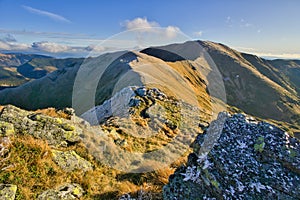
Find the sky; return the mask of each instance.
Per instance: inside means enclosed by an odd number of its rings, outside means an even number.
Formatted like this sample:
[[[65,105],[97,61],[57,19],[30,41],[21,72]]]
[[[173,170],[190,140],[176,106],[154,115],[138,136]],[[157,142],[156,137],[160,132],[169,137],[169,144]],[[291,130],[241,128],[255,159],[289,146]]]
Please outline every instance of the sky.
[[[224,1],[216,0],[121,0],[108,0],[104,1],[90,0],[13,0],[0,0],[0,52],[16,52],[45,54],[59,57],[76,56],[87,56],[94,52],[99,53],[129,48],[141,48],[146,46],[180,42],[188,40],[207,40],[222,43],[230,47],[243,52],[252,53],[262,57],[300,59],[300,28],[299,24],[300,14],[300,0],[294,0],[228,0]]]

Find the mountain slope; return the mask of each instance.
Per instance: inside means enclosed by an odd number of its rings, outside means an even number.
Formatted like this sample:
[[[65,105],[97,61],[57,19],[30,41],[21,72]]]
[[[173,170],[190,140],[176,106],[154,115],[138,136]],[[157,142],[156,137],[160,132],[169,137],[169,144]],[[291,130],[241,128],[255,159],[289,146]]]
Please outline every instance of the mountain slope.
[[[220,99],[227,102],[230,106],[237,107],[245,112],[262,118],[288,122],[299,125],[300,112],[298,90],[298,81],[299,61],[268,61],[255,56],[241,53],[221,44],[204,41],[190,41],[182,44],[175,44],[159,47],[151,47],[138,52],[117,52],[102,55],[96,58],[86,59],[80,66],[79,62],[72,67],[60,69],[38,80],[33,81],[20,87],[0,92],[0,100],[1,104],[11,103],[29,109],[35,109],[47,107],[55,107],[60,108],[74,106],[77,114],[81,114],[93,107],[102,103],[114,94],[127,86],[134,85],[140,86],[145,85],[157,87],[167,94],[183,99],[192,104],[196,104],[208,113],[215,110],[212,104]],[[72,100],[72,95],[76,98]]]
[[[297,79],[292,77],[293,82],[282,78],[283,74],[276,69],[279,67],[271,66],[272,62],[264,60],[252,55],[243,54],[232,49],[224,45],[211,42],[207,42],[197,41],[209,54],[213,61],[217,66],[222,76],[226,90],[227,102],[228,104],[236,107],[250,114],[264,118],[269,118],[273,119],[300,123],[295,120],[299,117],[299,98],[295,90],[295,81],[297,85]],[[203,54],[201,47],[196,47],[194,42],[187,42],[184,44],[174,44],[160,47],[149,48],[141,51],[150,55],[156,56],[167,61],[171,60],[167,57],[172,51],[172,54],[183,55],[182,57],[195,60],[199,59],[199,55]],[[300,70],[299,66],[293,66],[295,71]],[[169,54],[162,54],[163,50]],[[178,60],[182,60],[182,58],[177,58]]]
[[[31,80],[38,79],[56,70],[61,68],[73,66],[76,62],[82,62],[83,59],[79,58],[58,59],[46,56],[31,54],[33,55],[21,54],[0,54],[0,85],[3,89],[6,88],[18,86],[23,84]]]
[[[33,79],[37,79],[42,77],[49,73],[66,67],[70,67],[74,65],[78,62],[80,62],[84,59],[78,58],[57,59],[53,58],[33,58],[32,60],[21,65],[17,67],[17,71],[23,76],[26,78]]]
[[[50,58],[52,57],[42,55],[30,54],[13,53],[3,54],[0,53],[0,66],[18,66],[23,64],[33,59],[34,58]]]

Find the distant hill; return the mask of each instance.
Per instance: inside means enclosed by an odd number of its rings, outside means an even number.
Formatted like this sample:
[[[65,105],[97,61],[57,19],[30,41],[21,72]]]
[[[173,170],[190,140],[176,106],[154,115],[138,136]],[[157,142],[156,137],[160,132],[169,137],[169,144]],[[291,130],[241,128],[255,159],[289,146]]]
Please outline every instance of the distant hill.
[[[224,83],[227,101],[228,105],[239,109],[245,112],[258,117],[291,123],[300,125],[299,86],[299,61],[278,60],[270,61],[249,54],[245,54],[234,50],[222,44],[205,41],[190,41],[180,44],[175,44],[159,47],[150,47],[139,52],[121,52],[109,53],[85,60],[82,68],[80,60],[69,65],[69,60],[62,60],[49,58],[45,59],[36,58],[29,62],[20,66],[18,70],[27,76],[26,78],[43,76],[35,72],[41,70],[50,71],[47,65],[56,66],[57,70],[37,80],[32,81],[17,88],[7,89],[0,92],[0,104],[14,104],[23,108],[32,109],[51,107],[59,108],[72,106],[72,96],[75,78],[80,73],[84,75],[82,79],[76,81],[75,88],[81,88],[75,92],[78,97],[75,103],[77,114],[81,114],[94,106],[99,105],[126,86],[133,85],[150,85],[156,82],[155,86],[168,94],[172,93],[176,96],[191,102],[194,95],[198,101],[198,106],[208,112],[211,108],[211,100],[209,94],[218,98],[218,91],[211,91],[219,85],[218,78]],[[214,66],[220,70],[220,77],[213,75]],[[90,101],[88,97],[94,93],[96,97]],[[166,91],[164,85],[168,85],[170,91]],[[100,81],[98,74],[102,74]],[[96,80],[97,86],[93,85]]]
[[[52,57],[42,55],[30,54],[14,53],[10,53],[4,54],[0,53],[0,66],[12,67],[13,66],[19,66],[33,59],[34,58],[50,58]]]
[[[58,69],[70,66],[77,62],[83,59],[74,58],[62,59],[58,59],[47,56],[31,54],[0,54],[0,89],[4,89],[7,88],[21,85],[31,80],[37,79],[42,77]]]

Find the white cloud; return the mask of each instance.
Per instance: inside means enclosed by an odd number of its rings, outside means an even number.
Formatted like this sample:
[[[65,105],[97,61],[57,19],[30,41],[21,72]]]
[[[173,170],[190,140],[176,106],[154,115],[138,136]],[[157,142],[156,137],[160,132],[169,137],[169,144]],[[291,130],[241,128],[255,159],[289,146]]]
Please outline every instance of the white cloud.
[[[1,41],[8,42],[16,42],[17,41],[13,35],[8,33],[6,35],[1,38],[0,39]]]
[[[31,53],[44,54],[48,55],[68,57],[71,56],[81,57],[90,53],[91,53],[92,56],[96,56],[102,53],[103,53],[116,50],[115,49],[115,47],[101,46],[92,45],[86,46],[74,46],[56,43],[47,41],[33,42],[32,44],[28,44],[13,42],[8,42],[0,40],[0,51],[5,52],[16,52]]]
[[[15,51],[22,51],[30,49],[30,45],[21,43],[10,42],[2,41],[0,39],[0,50]]]
[[[296,53],[272,53],[264,52],[260,52],[258,53],[253,53],[256,55],[260,57],[271,58],[289,59],[300,59],[300,54]]]
[[[54,20],[64,22],[71,23],[71,21],[60,15],[56,14],[46,11],[33,8],[32,7],[23,5],[22,7],[28,11],[32,13],[47,17]]]
[[[239,51],[255,55],[261,57],[268,58],[272,58],[289,59],[300,59],[300,54],[298,53],[286,53],[272,52],[268,52],[260,51],[256,49],[247,47],[232,47],[235,49]]]
[[[71,48],[69,46],[55,43],[46,41],[42,41],[44,42],[34,42],[31,47],[36,50],[47,52],[54,53],[65,52],[69,50],[71,50]]]
[[[134,19],[130,21],[131,20],[126,20],[124,24],[124,27],[127,29],[125,30],[142,29],[151,29],[156,27],[160,27],[158,23],[156,22],[150,22],[145,18],[136,18]]]
[[[149,33],[158,34],[167,38],[175,38],[180,31],[179,27],[173,26],[161,27],[158,22],[152,21],[148,21],[147,18],[141,18],[139,17],[132,20],[127,20],[123,23],[121,24],[126,30],[130,30],[135,31],[141,33]]]
[[[202,36],[203,32],[202,31],[198,31],[193,33],[195,34],[193,35],[200,37]]]
[[[228,25],[226,26],[233,27],[233,18],[232,20],[231,16],[227,16],[226,21],[225,19],[225,23]]]
[[[180,31],[181,30],[177,27],[173,26],[168,26],[165,31],[165,33],[168,38],[172,38],[176,37],[176,36]]]

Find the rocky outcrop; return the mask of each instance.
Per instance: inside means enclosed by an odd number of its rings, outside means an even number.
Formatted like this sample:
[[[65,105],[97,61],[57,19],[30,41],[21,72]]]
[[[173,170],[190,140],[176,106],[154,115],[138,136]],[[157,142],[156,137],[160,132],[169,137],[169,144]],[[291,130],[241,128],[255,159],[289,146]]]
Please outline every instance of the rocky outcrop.
[[[190,154],[187,165],[178,168],[174,174],[169,177],[169,184],[165,186],[163,191],[164,199],[172,200],[177,199],[195,200],[198,199],[299,199],[300,195],[300,143],[298,139],[292,137],[285,132],[275,126],[265,122],[259,122],[250,117],[240,114],[236,114],[227,118],[223,126],[221,134],[209,151],[202,151],[205,144],[205,139],[210,137],[209,127],[204,134],[198,135],[194,143],[194,152]]]
[[[17,189],[17,186],[16,185],[4,184],[0,184],[0,199],[3,200],[14,200],[15,198],[16,193]]]
[[[142,102],[142,98],[147,98],[149,101],[162,100],[160,101],[167,100],[167,96],[156,88],[149,89],[145,87],[127,87],[118,92],[113,97],[106,101],[100,106],[96,106],[88,111],[82,114],[81,117],[87,121],[92,125],[97,125],[112,116],[127,117],[130,111],[129,111],[131,107],[138,107]]]
[[[75,127],[70,120],[65,119],[61,118],[55,118],[45,115],[33,112],[23,110],[12,105],[8,105],[3,108],[0,114],[0,134],[4,136],[15,134],[27,134],[31,135],[36,138],[41,139],[45,139],[50,145],[57,146],[67,146],[68,143],[72,143],[80,141],[80,135],[82,131],[79,127]]]
[[[52,150],[53,160],[64,170],[68,172],[70,172],[76,170],[80,170],[87,171],[92,170],[92,166],[90,162],[87,161],[81,157],[74,151],[64,151]]]
[[[56,189],[51,189],[44,192],[38,196],[37,200],[69,200],[80,199],[80,197],[82,197],[84,193],[84,191],[80,185],[74,183],[72,184],[66,184],[61,186]]]
[[[112,115],[119,116],[123,116],[127,114],[126,111],[128,111],[130,98],[134,96],[135,94],[131,87],[127,87],[122,90],[115,95],[110,99],[106,101],[101,105],[93,108],[82,114],[81,117],[87,121],[92,125],[97,125],[110,117],[114,116]]]

